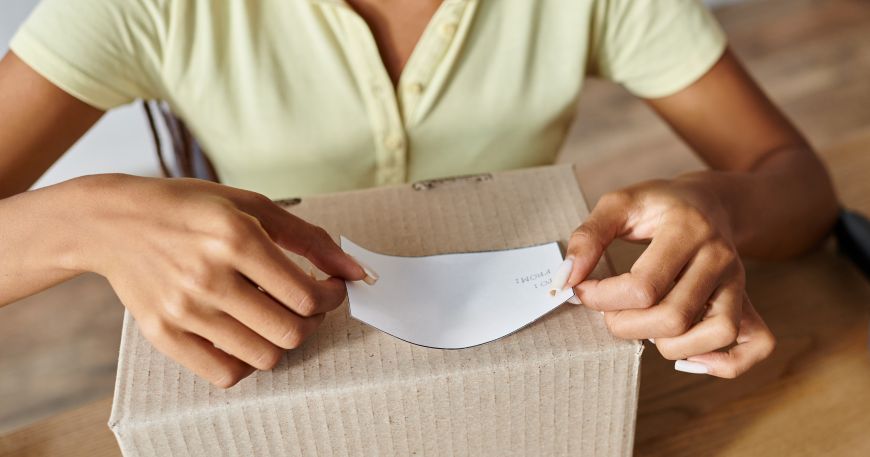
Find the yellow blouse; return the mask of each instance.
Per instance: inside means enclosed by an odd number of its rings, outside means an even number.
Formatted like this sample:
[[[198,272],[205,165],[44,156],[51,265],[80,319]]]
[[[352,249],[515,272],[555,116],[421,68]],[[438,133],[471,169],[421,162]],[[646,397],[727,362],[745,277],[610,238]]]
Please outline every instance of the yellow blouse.
[[[88,104],[105,110],[140,99],[163,99],[189,126],[208,153],[224,183],[261,192],[273,198],[337,191],[451,175],[517,168],[551,163],[566,135],[585,75],[597,75],[616,81],[638,96],[650,98],[668,95],[690,85],[713,65],[725,48],[725,37],[707,9],[695,0],[444,0],[421,37],[394,89],[367,24],[342,0],[43,0],[14,38],[10,49],[51,82]]]

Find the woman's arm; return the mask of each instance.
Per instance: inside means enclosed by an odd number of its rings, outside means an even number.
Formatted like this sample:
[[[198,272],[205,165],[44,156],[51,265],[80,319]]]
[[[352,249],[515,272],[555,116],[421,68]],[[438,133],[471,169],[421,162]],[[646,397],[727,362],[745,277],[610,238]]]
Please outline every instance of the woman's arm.
[[[828,172],[805,139],[758,87],[730,51],[726,51],[721,59],[708,74],[686,89],[672,96],[646,101],[713,170],[685,176],[688,181],[703,181],[720,200],[726,211],[734,240],[741,253],[751,257],[767,259],[778,259],[797,255],[818,243],[834,224],[838,210],[838,204]]]
[[[674,368],[724,377],[736,377],[770,354],[775,340],[746,297],[744,271],[737,252],[773,259],[796,254],[816,244],[835,222],[837,202],[826,170],[800,134],[769,101],[728,51],[703,78],[674,95],[647,101],[713,169],[664,180],[646,182],[605,195],[571,238],[567,255],[573,259],[573,271],[568,283],[586,306],[606,312],[606,323],[613,333],[624,338],[653,339],[663,356],[678,361]],[[651,242],[628,273],[599,281],[586,279],[605,249],[616,238]]]
[[[0,62],[0,117],[3,121],[0,125],[0,199],[25,191],[66,151],[100,119],[104,112],[90,106],[68,94],[35,72],[11,51]]]
[[[88,270],[105,276],[138,324],[141,332],[156,348],[218,386],[229,387],[256,369],[271,369],[281,358],[284,349],[296,348],[346,296],[343,279],[362,280],[367,273],[332,241],[326,232],[287,213],[263,195],[199,180],[144,178],[120,175],[98,175],[80,178],[35,191],[24,191],[103,114],[66,94],[9,53],[0,65],[0,142],[0,307]],[[317,267],[333,277],[318,282],[291,262],[280,248],[304,255]]]
[[[56,189],[48,189],[20,196],[14,200],[7,198],[25,191],[70,147],[94,124],[101,118],[104,113],[78,100],[41,77],[10,51],[0,62],[0,131],[0,253],[0,306],[42,290],[72,277],[79,273],[63,267],[72,247],[63,226],[57,219],[63,214],[64,198]]]

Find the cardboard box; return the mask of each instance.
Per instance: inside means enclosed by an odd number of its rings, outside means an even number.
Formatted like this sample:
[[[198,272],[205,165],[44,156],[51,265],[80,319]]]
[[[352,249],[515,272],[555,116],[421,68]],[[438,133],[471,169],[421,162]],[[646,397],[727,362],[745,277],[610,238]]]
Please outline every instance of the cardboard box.
[[[522,330],[489,344],[461,350],[436,350],[411,345],[349,318],[346,304],[328,316],[319,332],[298,350],[288,352],[276,370],[256,373],[228,391],[213,387],[154,350],[140,335],[129,313],[125,318],[114,401],[109,424],[126,456],[390,456],[394,455],[527,456],[624,456],[632,453],[642,344],[611,337],[599,313],[567,304]],[[288,210],[325,228],[335,237],[342,233],[365,247],[383,253],[409,256],[503,249],[560,240],[564,248],[571,232],[588,213],[571,166],[558,166],[447,179],[308,198]],[[595,274],[607,275],[607,265],[602,261]]]

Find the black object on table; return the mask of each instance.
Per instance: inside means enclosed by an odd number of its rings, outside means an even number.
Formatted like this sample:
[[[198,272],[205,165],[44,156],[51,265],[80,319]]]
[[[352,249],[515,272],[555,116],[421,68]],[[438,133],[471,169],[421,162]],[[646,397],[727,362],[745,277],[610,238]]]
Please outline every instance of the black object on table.
[[[842,210],[834,227],[833,232],[837,240],[840,252],[848,258],[855,264],[868,280],[870,280],[870,221],[864,216],[859,213],[843,209]]]

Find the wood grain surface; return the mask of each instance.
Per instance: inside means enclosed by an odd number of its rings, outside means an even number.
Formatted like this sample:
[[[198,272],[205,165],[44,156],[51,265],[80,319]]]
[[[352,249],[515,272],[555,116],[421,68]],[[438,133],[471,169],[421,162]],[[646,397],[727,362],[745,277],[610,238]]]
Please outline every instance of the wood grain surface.
[[[88,457],[117,457],[121,455],[117,442],[107,426],[111,405],[111,396],[69,411],[58,414],[21,429],[0,436],[0,455],[20,457],[44,457],[53,456]]]

